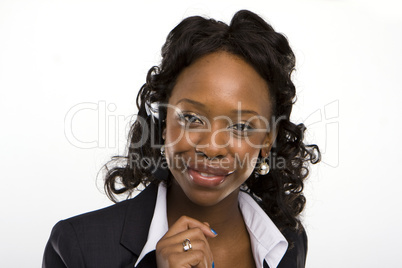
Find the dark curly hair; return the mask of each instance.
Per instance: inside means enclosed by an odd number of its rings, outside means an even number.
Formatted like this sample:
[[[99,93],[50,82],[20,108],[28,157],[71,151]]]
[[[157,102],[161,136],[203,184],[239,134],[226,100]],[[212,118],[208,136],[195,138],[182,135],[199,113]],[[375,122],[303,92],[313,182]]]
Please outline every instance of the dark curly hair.
[[[107,170],[105,181],[105,189],[108,196],[112,201],[117,202],[116,195],[126,193],[130,197],[133,191],[141,184],[145,186],[151,183],[158,183],[163,180],[169,182],[169,176],[161,176],[160,167],[156,170],[146,165],[131,165],[133,155],[139,156],[143,159],[160,159],[160,150],[155,144],[161,143],[161,130],[165,128],[166,109],[160,106],[156,117],[150,111],[155,107],[151,104],[167,104],[178,75],[188,66],[201,57],[214,52],[223,51],[239,56],[251,65],[267,81],[273,105],[272,116],[281,119],[277,124],[277,137],[269,156],[271,161],[275,158],[281,158],[285,160],[281,168],[272,167],[270,172],[264,176],[258,176],[251,175],[245,183],[243,189],[251,194],[269,216],[281,230],[288,228],[297,230],[302,228],[298,216],[304,208],[306,200],[302,193],[304,180],[308,175],[308,162],[315,163],[320,162],[320,154],[317,145],[305,145],[302,138],[306,127],[302,124],[294,125],[289,119],[295,99],[295,87],[290,78],[295,66],[295,57],[285,36],[277,32],[259,16],[247,10],[241,10],[235,14],[229,26],[222,22],[197,16],[186,18],[170,32],[162,49],[162,60],[161,65],[152,67],[148,72],[146,82],[142,87],[137,96],[138,116],[131,128],[129,138],[128,155],[114,158],[125,160],[122,165],[116,165],[112,168]],[[149,137],[151,132],[153,137]]]

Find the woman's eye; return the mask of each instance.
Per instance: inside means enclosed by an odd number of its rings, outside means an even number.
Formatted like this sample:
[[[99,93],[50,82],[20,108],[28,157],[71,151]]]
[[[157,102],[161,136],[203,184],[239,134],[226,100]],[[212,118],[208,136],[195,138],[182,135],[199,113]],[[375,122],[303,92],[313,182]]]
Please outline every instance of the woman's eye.
[[[239,124],[232,125],[231,127],[235,132],[236,134],[241,135],[243,136],[249,134],[247,133],[253,129],[249,124],[241,123],[237,123]]]
[[[184,122],[187,125],[194,124],[203,125],[204,123],[199,116],[195,115],[196,114],[186,113],[182,113],[184,114],[179,114],[180,120]]]

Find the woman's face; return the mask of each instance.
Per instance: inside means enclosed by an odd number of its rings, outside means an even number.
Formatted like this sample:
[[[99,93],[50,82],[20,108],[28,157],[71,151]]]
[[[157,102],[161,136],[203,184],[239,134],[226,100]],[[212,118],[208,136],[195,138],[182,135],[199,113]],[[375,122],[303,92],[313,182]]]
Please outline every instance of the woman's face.
[[[204,56],[182,71],[177,80],[168,103],[168,109],[164,133],[166,156],[176,186],[179,185],[189,199],[199,205],[208,206],[216,204],[230,195],[237,194],[240,187],[253,172],[260,152],[262,156],[267,156],[274,137],[269,130],[268,122],[271,115],[271,104],[267,83],[257,72],[254,68],[239,57],[225,52],[217,52]]]

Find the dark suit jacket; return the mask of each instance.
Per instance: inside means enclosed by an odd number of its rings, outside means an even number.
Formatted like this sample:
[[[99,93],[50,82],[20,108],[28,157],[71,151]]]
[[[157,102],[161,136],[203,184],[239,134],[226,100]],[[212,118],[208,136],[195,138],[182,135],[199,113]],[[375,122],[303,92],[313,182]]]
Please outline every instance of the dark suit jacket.
[[[106,268],[114,268],[133,267],[146,242],[156,202],[157,192],[157,186],[151,185],[134,198],[121,202],[106,208],[74,217],[57,223],[52,231],[44,253],[42,268],[79,268],[83,267]],[[295,246],[286,252],[278,268],[299,268],[304,267],[307,248],[307,238],[305,232],[299,235],[293,232],[284,232],[285,237],[294,241]],[[148,268],[156,267],[155,252],[153,251],[144,258],[137,267]],[[264,268],[269,266],[265,263]]]

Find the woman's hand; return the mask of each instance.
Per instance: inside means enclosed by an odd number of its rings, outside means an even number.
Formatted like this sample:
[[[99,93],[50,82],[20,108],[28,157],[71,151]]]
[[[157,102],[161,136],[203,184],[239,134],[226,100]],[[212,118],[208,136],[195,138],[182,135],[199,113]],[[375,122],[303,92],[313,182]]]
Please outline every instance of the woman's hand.
[[[180,268],[184,267],[211,268],[213,261],[213,256],[207,240],[208,237],[212,238],[216,237],[216,233],[212,231],[208,224],[200,222],[190,217],[183,216],[175,222],[164,236],[159,241],[156,246],[156,252],[157,268]],[[185,251],[184,248],[183,243],[186,239],[190,240],[192,248]]]

